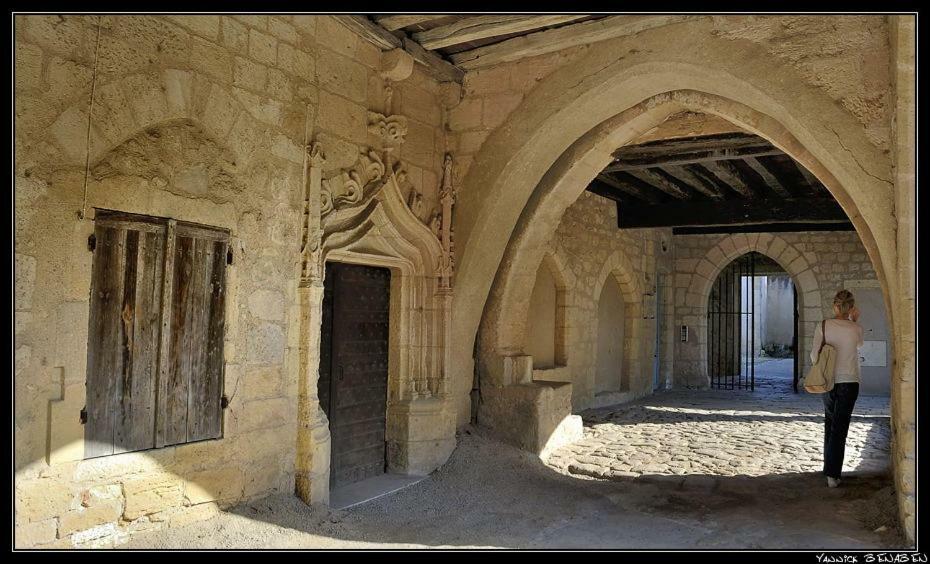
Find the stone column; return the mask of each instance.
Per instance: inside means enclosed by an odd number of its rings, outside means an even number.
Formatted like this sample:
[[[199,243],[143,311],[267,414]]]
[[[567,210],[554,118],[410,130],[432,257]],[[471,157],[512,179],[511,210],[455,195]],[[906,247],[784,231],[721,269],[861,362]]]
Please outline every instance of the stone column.
[[[308,504],[328,504],[329,498],[330,450],[331,446],[328,421],[319,404],[317,383],[319,378],[320,344],[320,332],[322,317],[323,284],[321,280],[301,285],[298,290],[300,302],[301,328],[299,398],[296,474],[296,494]]]
[[[300,303],[300,356],[296,479],[296,494],[308,504],[329,504],[329,485],[331,438],[327,418],[319,404],[318,389],[323,291],[323,273],[321,211],[322,169],[325,157],[318,142],[308,147],[309,178],[307,183],[301,255],[301,279],[298,291]]]
[[[916,350],[915,305],[916,227],[915,223],[916,165],[916,101],[915,96],[916,16],[890,16],[896,102],[894,128],[895,152],[895,214],[897,222],[897,299],[892,300],[895,356],[892,378],[893,461],[900,522],[909,542],[915,541],[916,499],[916,376],[915,364]]]

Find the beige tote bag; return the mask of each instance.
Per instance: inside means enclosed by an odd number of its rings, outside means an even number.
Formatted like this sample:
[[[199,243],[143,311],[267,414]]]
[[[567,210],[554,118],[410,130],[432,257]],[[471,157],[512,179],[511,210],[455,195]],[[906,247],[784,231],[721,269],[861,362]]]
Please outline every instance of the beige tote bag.
[[[826,344],[825,329],[825,320],[822,321],[822,330],[823,340],[818,355],[817,361],[804,379],[803,385],[806,391],[810,393],[825,393],[831,391],[834,385],[835,373],[836,351],[832,345]]]

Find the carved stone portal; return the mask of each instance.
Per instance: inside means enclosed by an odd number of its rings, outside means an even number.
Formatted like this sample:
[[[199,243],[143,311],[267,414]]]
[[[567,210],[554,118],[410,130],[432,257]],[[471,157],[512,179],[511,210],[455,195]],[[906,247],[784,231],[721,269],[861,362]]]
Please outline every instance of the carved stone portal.
[[[323,180],[321,169],[326,157],[318,142],[308,147],[308,170],[301,256],[301,285],[300,424],[298,430],[297,494],[308,503],[328,503],[330,437],[327,420],[319,405],[318,389],[324,265],[331,261],[386,267],[392,270],[386,439],[389,471],[410,474],[427,474],[445,461],[454,447],[454,417],[449,400],[449,349],[451,298],[451,231],[451,216],[443,215],[442,241],[409,209],[398,182],[399,167],[391,167],[375,150],[362,149],[358,163]],[[391,136],[389,120],[385,120],[386,135]],[[451,198],[447,195],[448,207],[451,215]]]

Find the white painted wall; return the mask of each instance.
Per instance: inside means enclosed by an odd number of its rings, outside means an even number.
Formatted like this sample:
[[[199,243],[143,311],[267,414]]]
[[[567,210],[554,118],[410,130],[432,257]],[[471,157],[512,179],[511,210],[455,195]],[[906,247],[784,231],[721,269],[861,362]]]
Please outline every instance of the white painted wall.
[[[893,358],[890,335],[882,295],[880,288],[859,288],[853,287],[848,289],[853,293],[857,306],[861,312],[859,322],[863,329],[866,348],[860,351],[861,372],[860,395],[890,395],[891,362]],[[884,361],[881,360],[880,349],[884,349]]]
[[[790,279],[787,275],[766,276],[767,282],[767,290],[765,298],[765,328],[762,340],[763,345],[772,344],[778,344],[786,346],[791,346],[794,334],[794,307],[793,286]]]

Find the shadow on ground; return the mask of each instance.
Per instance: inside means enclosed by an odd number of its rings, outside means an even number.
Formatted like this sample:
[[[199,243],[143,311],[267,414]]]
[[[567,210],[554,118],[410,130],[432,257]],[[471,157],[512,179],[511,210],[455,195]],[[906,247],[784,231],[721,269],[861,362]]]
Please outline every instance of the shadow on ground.
[[[792,393],[790,374],[782,365],[779,378],[760,379],[756,391],[667,390],[630,403],[584,412],[585,438],[555,452],[545,464],[532,455],[488,438],[480,427],[468,427],[459,435],[457,448],[447,463],[421,482],[383,498],[341,511],[308,507],[289,492],[237,506],[208,521],[133,537],[131,548],[449,548],[794,549],[824,550],[901,548],[906,546],[896,528],[896,502],[889,472],[888,398],[863,398],[857,404],[847,448],[848,471],[840,488],[828,489],[822,474],[822,404],[819,396]],[[673,456],[678,451],[689,464],[677,467],[670,460],[661,473],[646,464],[632,465],[634,458]],[[729,451],[734,464],[714,450]],[[773,375],[779,361],[772,361],[769,367]]]
[[[291,495],[275,496],[241,505],[212,520],[185,527],[149,533],[133,538],[131,548],[401,548],[413,547],[602,548],[886,549],[903,546],[894,529],[894,496],[888,476],[853,476],[838,489],[827,489],[817,472],[748,477],[646,475],[636,478],[594,480],[559,474],[531,455],[482,436],[480,429],[468,428],[459,438],[459,445],[449,462],[421,483],[386,497],[341,512],[308,507]]]

